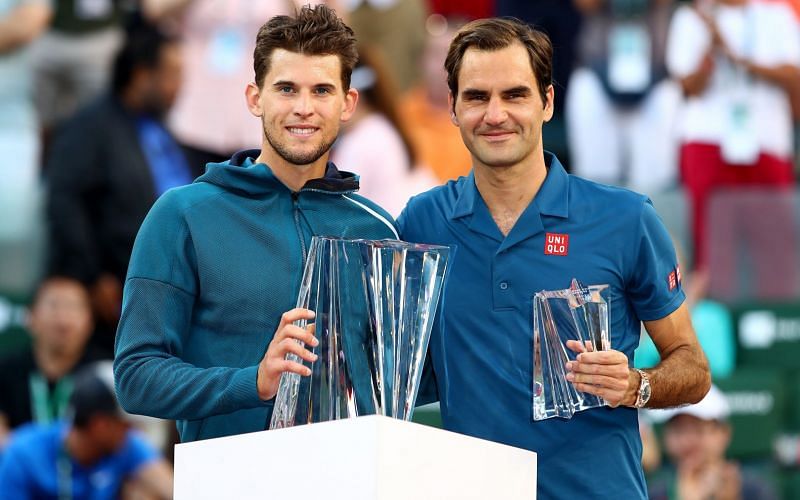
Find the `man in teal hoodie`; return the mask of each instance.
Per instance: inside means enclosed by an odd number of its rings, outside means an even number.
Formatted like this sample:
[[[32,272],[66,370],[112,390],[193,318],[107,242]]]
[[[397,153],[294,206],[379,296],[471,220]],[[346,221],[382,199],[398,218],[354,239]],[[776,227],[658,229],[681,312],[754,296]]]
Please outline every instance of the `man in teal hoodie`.
[[[357,60],[354,33],[326,6],[303,7],[295,17],[276,16],[259,30],[254,55],[255,82],[246,87],[247,105],[253,115],[261,119],[263,130],[262,149],[237,153],[228,162],[207,165],[207,171],[192,184],[168,191],[158,200],[146,218],[137,237],[125,285],[122,314],[116,339],[115,376],[120,403],[127,411],[177,420],[182,442],[262,430],[268,426],[280,376],[284,371],[309,375],[305,366],[284,359],[290,351],[311,362],[316,356],[294,340],[316,345],[313,333],[293,325],[296,320],[313,318],[313,311],[293,308],[312,235],[378,239],[398,237],[389,214],[357,194],[358,178],[328,162],[329,149],[337,137],[340,125],[351,117],[358,99],[357,91],[349,87],[351,72]]]

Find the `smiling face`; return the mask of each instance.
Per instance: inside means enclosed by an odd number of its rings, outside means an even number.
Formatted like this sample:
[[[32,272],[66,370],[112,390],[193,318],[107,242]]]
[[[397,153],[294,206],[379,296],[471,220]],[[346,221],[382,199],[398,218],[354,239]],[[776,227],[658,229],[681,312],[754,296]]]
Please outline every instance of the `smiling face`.
[[[342,86],[340,57],[333,55],[311,56],[276,48],[271,55],[270,68],[260,89],[252,82],[247,89],[247,98],[250,112],[261,118],[264,133],[262,152],[265,161],[274,169],[309,166],[324,169],[330,148],[336,139],[341,123],[348,120],[354,111],[358,95],[354,89],[345,91]]]
[[[551,119],[553,112],[553,87],[549,86],[546,93],[546,103],[542,100],[526,49],[518,42],[498,50],[482,50],[472,47],[465,51],[458,75],[458,95],[450,97],[454,123],[459,126],[464,143],[471,153],[474,168],[513,167],[534,160],[536,156],[543,156],[541,133],[543,123]]]

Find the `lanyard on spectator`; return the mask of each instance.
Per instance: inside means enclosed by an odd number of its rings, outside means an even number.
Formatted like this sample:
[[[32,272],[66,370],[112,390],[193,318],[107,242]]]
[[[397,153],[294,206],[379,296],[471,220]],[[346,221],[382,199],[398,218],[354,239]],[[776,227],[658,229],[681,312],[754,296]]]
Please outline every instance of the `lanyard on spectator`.
[[[66,376],[58,380],[53,388],[52,393],[49,389],[47,380],[40,373],[36,372],[29,375],[29,388],[31,400],[31,406],[33,421],[42,424],[47,424],[62,416],[68,402],[69,397],[72,390],[72,381],[70,377]]]
[[[59,500],[72,500],[73,496],[72,487],[72,464],[66,450],[66,437],[60,448],[57,463],[57,475],[58,497]]]

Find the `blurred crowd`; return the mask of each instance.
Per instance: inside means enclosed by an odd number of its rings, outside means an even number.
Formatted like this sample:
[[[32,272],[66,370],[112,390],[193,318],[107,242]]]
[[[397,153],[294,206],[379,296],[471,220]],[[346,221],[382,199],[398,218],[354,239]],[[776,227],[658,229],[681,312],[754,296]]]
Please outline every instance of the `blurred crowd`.
[[[698,335],[710,359],[713,378],[729,391],[743,371],[741,335],[733,321],[741,304],[800,305],[800,256],[798,252],[797,123],[800,118],[800,0],[327,0],[354,29],[362,47],[351,85],[360,93],[359,108],[334,145],[331,159],[341,168],[359,174],[362,193],[397,217],[411,196],[470,172],[470,157],[452,120],[443,63],[451,37],[469,19],[492,16],[517,16],[549,34],[554,44],[555,117],[543,129],[545,148],[557,154],[570,172],[599,182],[627,187],[650,196],[680,249],[683,273],[670,278],[685,282]],[[136,420],[118,413],[114,400],[95,413],[119,420],[94,422],[94,405],[80,422],[74,415],[86,398],[109,396],[100,389],[77,398],[82,373],[111,358],[126,271],[136,232],[154,201],[168,189],[192,182],[209,162],[226,161],[234,152],[261,144],[244,99],[245,84],[253,80],[252,55],[256,31],[271,16],[288,13],[309,0],[0,0],[0,454],[22,453],[51,434],[76,432],[75,445],[90,467],[118,459],[114,487],[140,498],[166,497],[172,475],[165,469],[175,437],[170,423]],[[680,432],[715,433],[715,479],[736,486],[727,498],[748,498],[739,464],[724,462],[725,448],[738,430],[723,393],[714,388],[712,401],[696,411],[643,421],[645,457],[655,478],[654,498],[700,498],[701,486],[678,482],[689,474],[681,456]],[[768,470],[778,470],[768,442],[767,449],[737,457]],[[799,493],[773,474],[751,491]],[[643,368],[657,363],[655,348],[644,337],[635,363]],[[58,488],[58,458],[41,455],[24,459],[53,462],[51,476],[32,478]],[[781,420],[781,437],[800,430],[800,405],[796,416]],[[782,467],[798,467],[800,447],[783,453]],[[0,465],[0,498],[5,484],[18,472]],[[689,430],[692,418],[717,424],[706,431]],[[665,455],[659,443],[663,428]]]

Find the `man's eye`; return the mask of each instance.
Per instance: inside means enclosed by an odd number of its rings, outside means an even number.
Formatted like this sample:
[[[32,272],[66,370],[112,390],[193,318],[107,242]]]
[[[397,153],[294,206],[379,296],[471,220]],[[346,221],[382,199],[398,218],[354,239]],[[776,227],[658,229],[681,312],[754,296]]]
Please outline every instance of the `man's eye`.
[[[289,93],[293,92],[293,88],[289,86],[281,86],[283,87],[279,87],[279,92],[284,93]]]
[[[318,88],[314,91],[318,94],[323,95],[328,94],[330,93],[330,89],[326,88]]]

